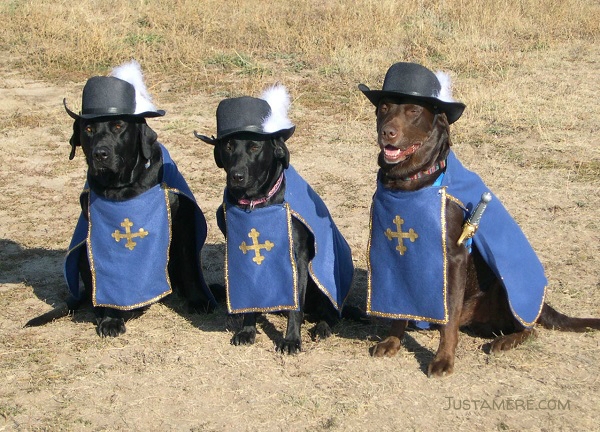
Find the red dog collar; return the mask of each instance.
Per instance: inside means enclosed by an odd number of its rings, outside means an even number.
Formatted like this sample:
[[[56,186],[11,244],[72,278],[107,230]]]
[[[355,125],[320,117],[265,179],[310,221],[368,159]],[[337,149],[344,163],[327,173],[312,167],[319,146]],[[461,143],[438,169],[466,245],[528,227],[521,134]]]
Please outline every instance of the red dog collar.
[[[276,183],[273,187],[269,192],[267,196],[259,199],[254,200],[242,199],[238,200],[238,205],[249,206],[251,210],[257,205],[265,203],[269,199],[278,192],[280,188],[283,181],[284,176],[283,171]]]
[[[442,160],[437,163],[428,169],[420,172],[410,177],[409,177],[402,179],[406,181],[414,180],[418,179],[426,175],[429,175],[434,173],[441,169],[445,168],[446,166],[446,160]]]

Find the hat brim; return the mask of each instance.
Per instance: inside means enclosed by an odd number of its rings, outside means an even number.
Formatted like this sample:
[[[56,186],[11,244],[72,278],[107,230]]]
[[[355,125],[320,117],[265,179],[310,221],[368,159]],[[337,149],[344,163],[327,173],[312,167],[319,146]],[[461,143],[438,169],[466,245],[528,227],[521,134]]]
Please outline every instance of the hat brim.
[[[449,102],[438,99],[438,98],[416,94],[390,91],[376,90],[370,90],[365,84],[359,84],[358,88],[369,100],[373,105],[377,107],[382,99],[386,97],[397,99],[406,99],[413,102],[421,102],[438,109],[446,114],[450,125],[459,119],[463,113],[466,105],[460,102]]]
[[[68,108],[65,97],[63,101],[64,107],[69,116],[76,120],[79,119],[107,118],[110,117],[129,117],[150,118],[163,116],[167,113],[163,110],[150,111],[139,113],[107,113],[105,112],[101,113],[97,113],[77,114]]]
[[[216,138],[209,138],[202,135],[196,134],[196,137],[210,144],[216,144],[217,142],[234,135],[247,133],[259,136],[266,139],[271,138],[277,138],[281,137],[285,142],[292,136],[295,131],[295,126],[274,132],[268,133],[257,127],[251,125],[246,127],[219,131]]]

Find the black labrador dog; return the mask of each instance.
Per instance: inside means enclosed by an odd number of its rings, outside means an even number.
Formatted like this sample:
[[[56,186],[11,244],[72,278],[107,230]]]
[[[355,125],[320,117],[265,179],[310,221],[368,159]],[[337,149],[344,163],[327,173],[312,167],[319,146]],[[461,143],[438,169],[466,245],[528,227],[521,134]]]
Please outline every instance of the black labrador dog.
[[[240,133],[222,140],[212,139],[195,133],[196,137],[214,146],[214,156],[217,166],[224,169],[227,175],[226,200],[246,209],[256,209],[283,203],[286,188],[285,179],[278,185],[278,181],[289,164],[290,155],[283,137],[265,138],[253,133]],[[309,263],[315,255],[313,234],[297,218],[292,218],[293,247],[296,267],[298,273],[299,311],[287,311],[287,327],[284,338],[276,342],[276,350],[281,353],[294,354],[301,350],[301,327],[306,313],[308,318],[314,317],[317,324],[310,330],[313,340],[324,339],[332,335],[332,328],[339,320],[338,313],[329,300],[315,284],[309,274]],[[243,322],[241,330],[237,331],[231,339],[233,345],[254,344],[257,330],[256,325],[258,312],[243,313]],[[223,205],[219,209],[218,219],[223,220]]]
[[[161,183],[163,176],[163,162],[162,151],[155,132],[147,124],[144,118],[132,116],[97,117],[92,119],[76,118],[73,124],[73,134],[70,140],[72,148],[70,159],[74,157],[76,146],[82,146],[88,167],[87,176],[88,187],[97,195],[107,200],[122,202],[138,196]],[[193,310],[211,312],[215,306],[215,301],[205,284],[196,251],[195,202],[169,191],[168,197],[171,217],[172,237],[169,251],[168,272],[172,287],[184,296]],[[79,299],[69,298],[65,304],[28,322],[25,326],[37,326],[66,315],[80,307],[86,301],[91,301],[93,287],[91,271],[87,253],[81,252],[78,267],[84,286],[84,293]],[[114,337],[124,333],[126,320],[140,314],[144,309],[123,310],[107,307],[94,307],[98,334],[103,337],[108,336]],[[88,192],[81,195],[82,214],[88,218]]]

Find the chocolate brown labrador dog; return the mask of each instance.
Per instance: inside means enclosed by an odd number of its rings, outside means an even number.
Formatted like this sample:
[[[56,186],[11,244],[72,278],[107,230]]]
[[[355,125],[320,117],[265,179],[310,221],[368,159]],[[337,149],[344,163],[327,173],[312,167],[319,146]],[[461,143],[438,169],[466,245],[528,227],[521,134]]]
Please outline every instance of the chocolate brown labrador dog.
[[[186,298],[194,311],[211,312],[217,303],[204,280],[199,258],[200,250],[206,237],[206,222],[190,191],[167,151],[157,140],[157,134],[148,125],[145,118],[165,114],[155,110],[135,114],[135,89],[130,83],[114,77],[92,77],[84,89],[82,115],[75,114],[65,107],[73,120],[73,134],[70,140],[72,160],[78,146],[82,146],[87,164],[87,184],[80,198],[82,211],[65,263],[65,274],[71,295],[65,304],[29,321],[25,326],[37,326],[66,315],[88,302],[93,303],[98,335],[114,337],[126,332],[125,321],[141,313],[146,307],[172,293],[172,287]],[[83,290],[79,285],[80,276],[83,283]]]
[[[435,209],[445,209],[441,222],[443,239],[436,245],[442,245],[445,258],[444,276],[440,314],[426,311],[418,304],[415,309],[392,310],[375,305],[380,287],[375,285],[376,271],[385,274],[386,268],[397,264],[384,263],[380,265],[381,256],[374,254],[376,233],[372,232],[370,242],[369,281],[374,278],[373,287],[369,286],[368,313],[395,319],[392,323],[389,336],[372,348],[372,356],[379,357],[396,355],[409,321],[422,319],[439,326],[440,336],[439,348],[428,368],[428,376],[443,376],[453,372],[459,329],[465,327],[484,337],[495,337],[490,346],[491,352],[505,351],[519,345],[534,334],[534,324],[538,323],[545,327],[568,331],[584,331],[589,328],[600,329],[600,318],[572,318],[561,314],[544,302],[545,279],[541,275],[537,280],[527,273],[541,272],[539,263],[526,264],[514,278],[526,280],[522,291],[516,294],[511,289],[511,278],[495,267],[504,257],[492,258],[494,246],[479,239],[484,233],[477,232],[469,249],[457,242],[463,232],[463,226],[478,198],[468,204],[452,196],[451,181],[460,182],[460,176],[475,176],[462,167],[451,150],[450,123],[459,118],[465,106],[450,99],[444,100],[439,97],[441,80],[420,65],[399,63],[390,68],[382,91],[372,91],[362,84],[359,88],[376,106],[379,157],[378,191],[404,197],[435,189],[434,195],[442,196],[442,201]],[[381,242],[393,244],[390,240],[397,241],[399,246],[391,251],[400,259],[410,256],[418,242],[425,241],[426,233],[417,230],[410,233],[405,226],[402,238],[393,238],[396,233],[389,230]],[[412,293],[430,290],[423,283],[423,278],[430,268],[424,262],[413,262],[406,272],[415,274],[414,278],[404,283],[413,284]],[[520,307],[518,296],[531,290],[529,311]],[[483,214],[481,227],[488,221],[492,231],[502,231],[504,226],[494,226],[493,215]],[[386,298],[391,302],[403,302],[395,291]],[[507,254],[520,257],[521,250],[513,249]],[[431,81],[427,84],[423,83],[423,74]],[[425,256],[435,260],[434,251]],[[396,288],[393,280],[390,284],[392,292]],[[464,191],[454,188],[460,195]],[[408,211],[405,207],[397,211]],[[387,283],[380,278],[381,285]],[[523,244],[524,250],[530,246]]]

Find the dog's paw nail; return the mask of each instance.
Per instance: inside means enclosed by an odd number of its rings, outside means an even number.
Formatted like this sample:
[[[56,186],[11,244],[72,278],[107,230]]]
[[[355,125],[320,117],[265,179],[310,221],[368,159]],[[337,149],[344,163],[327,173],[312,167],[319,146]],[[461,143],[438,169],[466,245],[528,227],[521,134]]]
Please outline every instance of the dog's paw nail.
[[[429,365],[427,376],[430,377],[444,377],[449,375],[453,373],[453,364],[447,361],[434,361]]]

